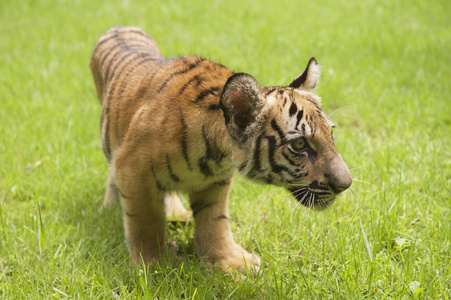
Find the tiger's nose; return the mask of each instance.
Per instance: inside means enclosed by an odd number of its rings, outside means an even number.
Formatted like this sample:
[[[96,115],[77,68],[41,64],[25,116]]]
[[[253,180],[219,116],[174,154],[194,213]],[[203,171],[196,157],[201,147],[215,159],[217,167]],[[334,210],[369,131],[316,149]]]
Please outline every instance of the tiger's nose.
[[[335,161],[330,171],[329,181],[329,185],[332,190],[337,194],[342,192],[349,188],[352,184],[352,177],[351,173],[349,169],[343,160],[340,155]]]

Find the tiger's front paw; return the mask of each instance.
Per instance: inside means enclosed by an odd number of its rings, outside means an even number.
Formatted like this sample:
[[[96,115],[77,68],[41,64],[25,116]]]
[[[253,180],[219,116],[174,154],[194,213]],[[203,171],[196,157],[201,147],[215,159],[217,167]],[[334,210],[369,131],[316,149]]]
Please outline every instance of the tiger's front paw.
[[[261,259],[258,255],[251,253],[245,250],[240,246],[236,245],[233,250],[220,259],[219,264],[223,271],[227,273],[232,274],[236,271],[238,271],[242,273],[246,273],[250,272],[255,274],[259,272],[261,263]]]

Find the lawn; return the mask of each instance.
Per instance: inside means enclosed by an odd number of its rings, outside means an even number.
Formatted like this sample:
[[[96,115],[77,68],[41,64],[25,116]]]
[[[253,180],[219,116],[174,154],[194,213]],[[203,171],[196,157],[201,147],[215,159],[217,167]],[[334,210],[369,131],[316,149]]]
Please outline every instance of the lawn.
[[[274,1],[142,1],[114,0],[104,4],[96,1],[2,0],[0,4],[0,298],[155,299],[451,299],[451,80],[451,1],[364,0]],[[252,74],[263,85],[288,85],[304,68],[309,58],[315,56],[322,67],[322,75],[317,91],[323,100],[323,107],[337,126],[334,132],[337,147],[352,170],[354,185],[328,210],[316,213],[300,206],[283,190],[275,187],[256,185],[240,177],[235,180],[230,202],[231,221],[235,239],[247,249],[258,254],[264,260],[261,272],[255,276],[235,278],[206,268],[195,253],[192,226],[169,228],[169,238],[177,242],[183,263],[159,268],[130,268],[119,204],[108,210],[101,209],[108,166],[101,149],[99,134],[100,109],[89,67],[90,54],[98,38],[109,28],[118,24],[140,26],[157,41],[163,54],[169,57],[187,54],[197,54],[221,63],[235,71]]]

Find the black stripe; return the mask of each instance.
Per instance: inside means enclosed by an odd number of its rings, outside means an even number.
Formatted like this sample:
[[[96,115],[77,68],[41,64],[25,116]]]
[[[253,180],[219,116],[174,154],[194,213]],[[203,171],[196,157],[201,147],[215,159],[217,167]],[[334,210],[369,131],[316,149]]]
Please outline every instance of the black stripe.
[[[311,133],[311,134],[312,139],[315,135],[316,129],[317,128],[316,126],[312,126],[312,123],[309,121],[307,122],[309,126],[310,127],[312,132]],[[312,120],[313,122],[313,118],[309,118]]]
[[[109,73],[111,64],[107,67],[107,71],[105,77],[105,81],[107,82],[113,79],[116,74],[116,72],[119,67],[122,63],[122,62],[128,58],[133,55],[137,55],[136,56],[129,60],[127,62],[122,68],[117,75],[118,76],[119,76],[123,73],[124,69],[130,65],[131,64],[140,59],[147,58],[147,60],[145,61],[152,60],[158,60],[162,58],[157,58],[152,54],[148,54],[131,52],[127,52],[126,55],[122,56],[119,61],[115,61],[115,65],[113,70],[111,73],[111,77]]]
[[[154,179],[156,186],[158,189],[158,190],[162,191],[166,191],[166,189],[161,183],[158,179],[156,175],[155,171],[153,167],[153,165],[151,165],[151,170],[154,177]]]
[[[215,182],[211,185],[218,186],[225,186],[230,184],[232,182],[229,180],[223,180]]]
[[[221,90],[219,87],[214,87],[207,89],[200,92],[199,94],[193,102],[196,103],[200,102],[201,101],[209,95],[213,95]]]
[[[268,96],[276,90],[276,88],[272,88],[268,90],[265,94],[265,96]]]
[[[289,115],[290,117],[295,114],[298,110],[297,106],[295,102],[292,102],[292,103],[289,110]]]
[[[121,47],[121,49],[118,49],[112,57],[107,61],[108,65],[106,66],[106,70],[104,74],[105,76],[104,75],[105,80],[108,80],[111,67],[116,66],[116,65],[121,63],[125,57],[118,62],[116,59],[119,56],[125,53],[129,55],[135,54],[138,52],[134,51],[124,50],[123,44],[119,43],[113,47],[109,48],[109,49],[103,57],[100,63],[100,66],[102,69],[105,62],[108,57],[117,47]],[[148,53],[150,55],[154,55],[149,53]]]
[[[209,111],[216,111],[220,109],[220,106],[217,104],[211,104],[208,108]]]
[[[94,51],[95,52],[97,48],[98,48],[103,44],[111,40],[112,39],[116,38],[120,40],[125,40],[124,38],[119,36],[119,34],[128,33],[134,33],[139,34],[144,37],[148,40],[154,41],[150,36],[145,33],[141,31],[133,30],[127,30],[123,31],[117,30],[111,30],[104,34],[101,38],[104,37],[104,39],[98,43]],[[111,35],[109,36],[106,35]]]
[[[259,172],[263,171],[261,169],[261,143],[263,138],[266,133],[267,132],[263,132],[260,136],[257,137],[254,150],[253,157],[253,165],[251,169],[252,172]]]
[[[200,213],[203,210],[216,204],[216,202],[205,203],[199,202],[197,203],[193,203],[190,205],[193,213],[193,217],[194,217]]]
[[[189,170],[193,170],[189,157],[188,152],[188,131],[187,124],[186,124],[180,107],[180,119],[182,126],[181,144],[182,148],[182,153],[186,163]]]
[[[317,115],[321,118],[323,118],[323,115],[321,110],[319,109],[316,110]]]
[[[238,170],[241,172],[245,169],[248,163],[248,161],[244,162],[241,166],[239,166]]]
[[[157,187],[160,191],[166,191],[166,189],[156,177],[155,179],[155,183]]]
[[[284,168],[276,163],[275,158],[275,151],[277,147],[276,146],[276,140],[274,136],[265,136],[268,142],[268,158],[271,168],[272,172],[279,173],[283,171],[285,169]]]
[[[199,58],[198,57],[198,61],[195,62],[190,64],[188,67],[180,71],[175,72],[168,76],[167,78],[160,87],[158,91],[159,92],[161,92],[166,86],[169,81],[173,79],[172,78],[178,75],[184,74],[197,67],[200,63],[204,61],[203,59]]]
[[[114,77],[114,75],[118,67],[120,66],[123,61],[132,55],[134,55],[137,53],[131,52],[118,51],[110,60],[108,65],[106,69],[104,79],[105,77],[105,82],[107,82]],[[111,79],[110,77],[110,73],[112,66],[113,68],[113,69],[111,73]],[[122,55],[118,60],[115,58],[119,56]]]
[[[116,33],[112,32],[107,34],[111,34],[111,35],[107,37],[108,36],[105,36],[106,34],[101,37],[101,38],[104,37],[104,39],[100,41],[96,44],[96,46],[93,51],[93,53],[96,53],[98,49],[102,45],[110,40],[114,38],[116,38],[119,36]]]
[[[299,172],[299,171],[297,172],[292,170],[291,172],[288,172],[292,177],[296,179],[297,180],[291,181],[286,180],[288,181],[286,182],[292,183],[298,180],[307,176],[308,176],[309,173],[307,172]]]
[[[198,165],[202,174],[207,177],[211,176],[214,174],[208,165],[207,160],[205,156],[202,156],[198,161]]]
[[[210,159],[214,161],[219,165],[223,159],[226,155],[226,154],[218,149],[211,141],[207,136],[207,134],[205,130],[205,126],[203,126],[202,129],[202,135],[206,149],[205,159]]]
[[[297,122],[295,128],[297,128],[299,124],[302,119],[303,115],[303,110],[300,110],[297,115]]]
[[[156,57],[152,54],[148,54],[132,52],[125,52],[125,55],[124,55],[118,60],[116,60],[116,57],[122,54],[124,54],[124,52],[120,51],[118,51],[115,55],[115,56],[111,58],[110,63],[107,67],[104,78],[105,78],[105,82],[107,82],[113,79],[116,74],[117,69],[120,67],[123,62],[131,56],[136,55],[133,58],[128,60],[121,69],[118,74],[118,76],[120,76],[124,70],[124,69],[137,60],[148,57],[152,57],[152,60],[157,60],[160,58],[154,58]],[[114,68],[111,70],[112,66]]]
[[[118,134],[119,128],[119,120],[120,112],[119,107],[121,98],[124,91],[129,82],[127,79],[130,75],[134,74],[134,70],[140,66],[141,65],[149,61],[152,61],[159,60],[162,62],[164,61],[160,59],[156,59],[151,57],[151,58],[142,59],[142,60],[137,62],[132,68],[128,70],[126,75],[125,76],[121,81],[121,86],[118,93],[115,98],[116,102],[116,117],[115,128],[117,136],[119,136],[119,132]],[[114,92],[117,85],[113,85],[109,92],[108,99],[111,100]],[[157,69],[155,73],[153,73],[149,81],[148,82],[149,86],[156,74],[158,73],[159,69]],[[123,67],[120,73],[122,73],[127,66],[136,61],[136,59],[133,59],[133,60]],[[107,104],[110,105],[110,100]]]
[[[200,86],[201,82],[202,84],[202,80],[199,76],[199,74],[197,74],[186,83],[184,85],[180,90],[179,93],[179,95],[182,95],[186,88],[195,81],[196,81],[196,87]]]
[[[99,55],[102,57],[101,60],[100,65],[104,65],[103,64],[107,58],[115,49],[119,47],[121,48],[119,52],[115,54],[115,55],[110,61],[114,60],[114,59],[118,54],[126,52],[132,52],[136,53],[138,52],[147,54],[158,55],[158,54],[153,51],[151,51],[150,45],[143,40],[131,39],[124,40],[124,39],[119,38],[117,43],[113,46],[106,48],[104,52]],[[135,41],[141,43],[134,44],[130,43],[130,41]]]
[[[109,159],[108,154],[103,135],[103,129],[105,125],[104,124],[105,115],[109,113],[109,108],[108,110],[104,107],[102,107],[102,111],[100,123],[100,131],[102,138],[102,145],[103,151],[105,155],[107,158],[108,162],[110,162],[110,157]]]
[[[126,78],[134,73],[134,70],[144,63],[151,61],[159,61],[159,65],[160,64],[166,61],[162,58],[155,58],[151,55],[147,56],[148,55],[142,55],[144,56],[137,57],[128,62],[121,70],[119,74],[123,74],[122,73],[126,67],[137,61],[138,59],[143,58],[141,61],[139,61],[130,69],[127,72]],[[125,89],[125,88],[129,83],[128,81],[123,79],[121,82],[120,92],[119,96],[122,95],[122,94]],[[152,75],[152,76],[148,82],[150,83],[153,79],[156,74],[161,70],[157,69]],[[113,85],[110,91],[109,95],[111,95],[115,89],[117,85]],[[150,57],[149,58],[145,58],[146,57]]]
[[[281,140],[281,142],[284,142],[285,140],[285,136],[281,129],[280,128],[277,124],[276,120],[274,118],[271,122],[271,125],[273,129],[277,132]]]
[[[126,33],[133,33],[138,34],[146,38],[147,39],[152,40],[153,42],[153,40],[149,35],[144,32],[140,30],[130,29],[128,29],[124,31],[119,31],[119,30],[115,32]],[[117,28],[119,29],[122,27]]]
[[[268,174],[264,179],[264,181],[268,184],[272,184],[274,180],[271,174]]]
[[[118,63],[116,59],[116,58],[124,53],[123,51],[117,51],[112,58],[108,61],[108,66],[107,64],[105,72],[103,72],[105,82],[107,82],[109,78],[109,73],[110,75],[111,68],[117,68]],[[127,53],[124,54],[128,55],[126,54],[130,55]]]
[[[179,177],[175,174],[170,163],[170,161],[169,154],[166,154],[166,166],[168,170],[169,175],[172,180],[176,182],[180,182],[180,181]]]
[[[268,154],[269,158],[268,158],[271,168],[272,172],[276,173],[280,173],[283,171],[285,171],[291,175],[292,175],[292,169],[289,168],[283,165],[277,163],[275,159],[275,151],[277,147],[276,142],[276,140],[274,136],[265,136],[265,137],[268,141]]]
[[[111,147],[110,142],[109,125],[109,117],[107,117],[107,119],[105,127],[105,133],[104,142],[105,140],[104,151],[105,155],[109,163],[110,161],[111,163]]]
[[[107,53],[102,53],[101,56],[100,64],[98,65],[102,66],[105,62],[105,61],[107,58],[116,48],[121,46],[121,43],[118,43],[112,47],[109,47],[105,52]]]
[[[137,37],[129,37],[123,38],[125,37],[118,37],[119,43],[123,44],[125,48],[129,47],[130,46],[141,45],[145,45],[150,50],[152,45],[149,43],[149,39],[144,39]]]
[[[293,161],[283,150],[282,153],[283,157],[287,160],[290,165],[294,166],[298,166],[298,164]]]
[[[130,44],[128,45],[124,45],[121,50],[121,52],[131,52],[141,54],[148,54],[153,56],[162,58],[162,56],[158,53],[152,50],[148,44]]]
[[[141,30],[136,29],[132,29],[128,26],[121,25],[117,25],[113,27],[107,32],[120,33],[135,33],[139,34],[143,36],[151,39],[151,37],[147,34]]]

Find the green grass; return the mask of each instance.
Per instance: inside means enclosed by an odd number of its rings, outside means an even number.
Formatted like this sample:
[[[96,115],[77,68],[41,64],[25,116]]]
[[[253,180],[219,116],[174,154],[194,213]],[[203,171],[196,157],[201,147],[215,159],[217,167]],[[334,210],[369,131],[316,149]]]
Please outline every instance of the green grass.
[[[0,7],[0,298],[20,298],[105,298],[192,299],[425,299],[451,299],[451,54],[451,2],[446,0],[424,1],[391,0],[307,1],[189,1],[114,1],[101,5],[94,1],[24,1],[2,0]],[[229,202],[235,239],[246,248],[259,254],[265,262],[258,276],[238,279],[206,269],[195,254],[191,227],[170,230],[169,238],[177,242],[184,264],[149,270],[129,268],[119,205],[108,211],[100,211],[107,168],[99,140],[100,109],[89,67],[90,54],[97,38],[110,27],[118,24],[139,26],[155,38],[165,55],[199,54],[224,64],[235,70],[253,74],[263,86],[289,84],[304,68],[309,58],[314,55],[323,67],[318,93],[322,96],[325,110],[337,125],[335,136],[337,146],[353,173],[354,185],[328,210],[317,214],[298,206],[283,189],[255,185],[238,177]]]

